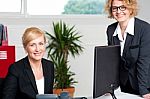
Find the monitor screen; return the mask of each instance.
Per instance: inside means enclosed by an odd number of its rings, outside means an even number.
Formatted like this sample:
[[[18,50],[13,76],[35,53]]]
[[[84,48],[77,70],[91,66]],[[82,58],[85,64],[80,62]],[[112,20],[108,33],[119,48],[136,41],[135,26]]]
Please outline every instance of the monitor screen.
[[[96,98],[101,96],[105,94],[106,93],[110,93],[119,87],[119,69],[121,56],[120,55],[120,46],[96,46],[94,50],[94,79],[93,86],[94,84],[93,89],[93,98]]]

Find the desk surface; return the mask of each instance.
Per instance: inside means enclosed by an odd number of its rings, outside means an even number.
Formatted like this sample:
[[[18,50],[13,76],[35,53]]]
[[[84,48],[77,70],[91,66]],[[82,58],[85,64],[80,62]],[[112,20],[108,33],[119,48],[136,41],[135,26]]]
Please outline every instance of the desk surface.
[[[116,91],[115,89],[115,95],[117,99],[144,99],[142,97],[135,95],[121,92],[119,87]],[[112,96],[110,95],[104,95],[98,98],[95,99],[112,99]],[[94,99],[91,97],[87,98],[90,99]]]

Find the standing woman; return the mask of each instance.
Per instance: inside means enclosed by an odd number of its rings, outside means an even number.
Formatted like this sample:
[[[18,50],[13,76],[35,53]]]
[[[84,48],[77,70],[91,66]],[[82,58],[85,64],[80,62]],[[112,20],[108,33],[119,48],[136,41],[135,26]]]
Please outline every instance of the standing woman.
[[[106,6],[106,10],[109,14],[109,18],[112,18],[118,21],[108,26],[107,31],[107,35],[108,45],[120,45],[121,47],[121,57],[122,55],[120,70],[120,85],[121,91],[133,94],[141,95],[145,99],[150,99],[150,24],[146,22],[135,17],[137,14],[137,0],[108,0]]]
[[[35,99],[37,94],[51,94],[53,93],[53,89],[54,71],[54,67],[52,62],[43,58],[42,58],[44,54],[46,49],[45,47],[46,41],[45,33],[38,28],[34,27],[31,27],[26,29],[22,37],[22,40],[23,46],[27,54],[28,55],[24,58],[16,62],[9,67],[8,73],[5,80],[4,84],[3,93],[3,98],[1,99]]]

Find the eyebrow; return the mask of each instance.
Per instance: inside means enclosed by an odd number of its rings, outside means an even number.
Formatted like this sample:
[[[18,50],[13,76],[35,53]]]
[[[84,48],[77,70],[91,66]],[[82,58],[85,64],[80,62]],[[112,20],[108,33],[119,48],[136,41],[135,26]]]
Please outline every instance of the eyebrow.
[[[110,6],[113,7],[119,7],[124,6],[126,5],[122,5],[118,6]]]

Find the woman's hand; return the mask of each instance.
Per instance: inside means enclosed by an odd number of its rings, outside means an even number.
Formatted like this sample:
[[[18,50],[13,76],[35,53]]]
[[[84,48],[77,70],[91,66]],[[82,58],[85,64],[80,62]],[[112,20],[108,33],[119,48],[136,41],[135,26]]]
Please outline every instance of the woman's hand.
[[[143,98],[146,99],[150,99],[150,93],[143,95]]]

